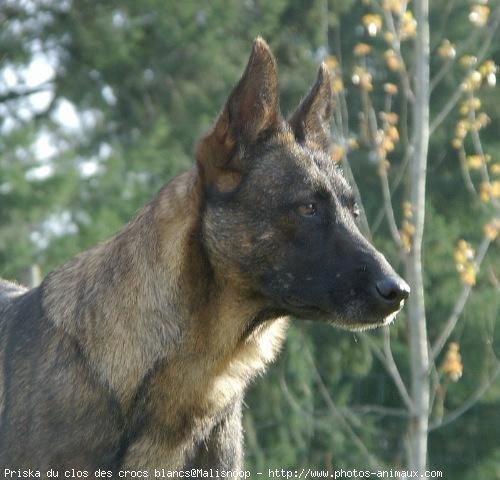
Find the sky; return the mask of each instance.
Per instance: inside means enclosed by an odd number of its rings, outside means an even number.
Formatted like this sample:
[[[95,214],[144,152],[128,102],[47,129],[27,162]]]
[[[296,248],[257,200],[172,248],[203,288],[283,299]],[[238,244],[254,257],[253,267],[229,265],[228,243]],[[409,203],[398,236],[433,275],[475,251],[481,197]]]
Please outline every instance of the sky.
[[[20,91],[40,88],[41,91],[28,96],[26,101],[16,111],[16,115],[23,120],[29,120],[33,115],[46,109],[52,100],[54,95],[53,89],[50,83],[55,77],[57,66],[55,60],[42,53],[35,53],[29,66],[24,69],[15,69],[9,65],[3,67],[0,71],[0,95],[9,91]],[[33,168],[27,172],[27,180],[43,179],[49,176],[53,170],[50,160],[59,152],[58,140],[47,132],[41,131],[38,135],[36,140],[32,146],[32,151],[40,166]],[[52,117],[67,133],[76,133],[83,128],[82,114],[78,112],[72,103],[65,99],[61,99],[55,107]],[[16,121],[12,113],[8,111],[7,107],[0,105],[0,113],[6,120],[3,127],[4,131],[15,127]],[[87,176],[94,174],[98,168],[97,162],[89,160],[81,163],[80,167],[82,175]],[[105,92],[111,98],[112,92]]]
[[[9,65],[4,65],[0,70],[0,95],[13,91],[22,91],[41,88],[38,92],[28,96],[19,106],[17,101],[15,112],[9,109],[8,102],[0,105],[0,115],[4,120],[2,128],[3,133],[16,127],[18,120],[27,121],[35,114],[43,111],[48,107],[54,96],[53,88],[50,83],[55,78],[57,65],[55,60],[42,53],[38,52],[33,54],[33,58],[27,68],[16,69]],[[40,131],[31,147],[31,153],[38,165],[26,171],[25,178],[30,182],[36,182],[50,177],[54,171],[52,160],[59,152],[61,148],[61,142],[51,134],[45,131]],[[62,210],[48,217],[38,228],[33,230],[30,237],[33,243],[42,250],[48,246],[51,238],[62,235],[76,233],[77,227],[72,221],[68,211]],[[89,121],[89,112],[78,112],[74,105],[66,99],[62,99],[57,104],[52,114],[52,119],[58,123],[65,132],[77,134],[84,128],[85,120]],[[95,175],[99,169],[99,163],[94,159],[82,159],[79,163],[80,174],[84,177]],[[0,181],[0,193],[6,193],[10,190],[9,185]],[[110,148],[103,145],[99,157],[106,157],[110,152]],[[113,92],[107,92],[109,98]]]

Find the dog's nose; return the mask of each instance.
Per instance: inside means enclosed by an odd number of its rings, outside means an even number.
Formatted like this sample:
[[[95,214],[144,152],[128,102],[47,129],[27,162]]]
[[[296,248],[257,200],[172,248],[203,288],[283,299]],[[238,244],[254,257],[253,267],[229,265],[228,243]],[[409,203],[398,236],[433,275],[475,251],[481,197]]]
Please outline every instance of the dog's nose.
[[[378,294],[379,300],[391,306],[399,307],[402,300],[406,300],[408,298],[410,291],[409,285],[400,277],[389,276],[376,282],[376,291]]]

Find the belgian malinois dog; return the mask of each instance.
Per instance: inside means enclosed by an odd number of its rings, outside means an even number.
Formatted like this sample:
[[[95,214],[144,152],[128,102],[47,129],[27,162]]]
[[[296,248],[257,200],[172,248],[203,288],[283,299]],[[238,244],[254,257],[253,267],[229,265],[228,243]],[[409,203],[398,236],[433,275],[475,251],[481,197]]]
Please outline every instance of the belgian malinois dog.
[[[409,288],[377,250],[362,236],[356,225],[357,207],[350,187],[329,155],[331,141],[329,122],[333,107],[330,74],[322,64],[315,84],[287,121],[280,114],[276,61],[265,41],[257,38],[244,74],[230,95],[212,130],[197,144],[195,168],[171,180],[141,212],[113,238],[71,260],[48,275],[39,287],[28,291],[9,283],[0,283],[0,467],[9,469],[68,470],[87,471],[92,479],[95,469],[148,471],[151,478],[155,469],[180,470],[193,467],[238,470],[242,465],[241,400],[247,383],[274,358],[283,340],[288,316],[317,320],[354,330],[389,324],[409,295]]]

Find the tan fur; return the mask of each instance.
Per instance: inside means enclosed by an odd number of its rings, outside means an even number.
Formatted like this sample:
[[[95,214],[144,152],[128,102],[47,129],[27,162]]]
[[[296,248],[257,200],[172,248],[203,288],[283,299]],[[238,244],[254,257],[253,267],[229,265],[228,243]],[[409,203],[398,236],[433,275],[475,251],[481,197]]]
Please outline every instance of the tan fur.
[[[156,434],[146,435],[131,447],[125,459],[125,465],[130,468],[144,468],[160,464],[155,460],[171,458],[173,468],[180,467],[192,433],[211,427],[217,414],[242,393],[247,383],[273,359],[282,342],[286,320],[280,319],[262,324],[246,339],[244,333],[250,320],[257,315],[261,307],[260,302],[246,298],[234,277],[221,276],[215,280],[217,288],[193,310],[193,303],[186,291],[196,286],[198,272],[191,267],[198,261],[190,239],[197,227],[199,211],[199,176],[194,169],[173,180],[161,191],[156,200],[144,208],[137,218],[115,237],[87,252],[51,275],[45,290],[44,305],[52,321],[81,342],[91,365],[100,379],[117,393],[125,411],[129,408],[139,385],[156,364],[162,364],[151,382],[151,395],[155,400],[154,423],[171,433],[178,431],[174,444],[164,445],[155,439]],[[106,263],[111,258],[119,262],[119,270],[109,273]],[[95,285],[104,291],[94,292]],[[189,418],[189,429],[184,423]],[[122,244],[124,235],[128,241]]]
[[[27,288],[14,282],[10,282],[0,279],[0,429],[1,427],[1,422],[4,405],[4,386],[5,382],[3,364],[4,366],[5,348],[4,341],[5,335],[4,330],[6,327],[3,320],[10,301],[16,297],[26,292]]]
[[[75,467],[102,466],[135,470],[172,469],[199,467],[239,470],[242,465],[242,441],[241,406],[245,387],[275,356],[282,343],[287,321],[281,315],[287,313],[355,328],[359,323],[374,326],[383,322],[388,310],[384,299],[376,316],[371,311],[373,300],[363,282],[389,274],[402,300],[410,291],[382,257],[363,237],[355,227],[350,190],[329,160],[330,130],[328,123],[332,108],[330,79],[325,65],[320,70],[317,81],[287,124],[280,115],[276,61],[265,42],[257,38],[247,66],[210,133],[201,140],[196,151],[196,167],[169,182],[139,214],[113,238],[80,255],[50,274],[40,286],[10,304],[4,300],[11,289],[0,283],[0,320],[4,311],[8,320],[0,321],[0,356],[8,349],[8,357],[0,360],[11,374],[0,395],[6,397],[0,441],[0,464],[8,459],[20,468],[30,463]],[[308,204],[317,201],[321,222],[307,218],[297,208]],[[327,280],[340,267],[350,288],[335,288],[340,283]],[[346,269],[344,256],[372,269],[363,276],[355,265]],[[353,294],[360,292],[358,304]]]

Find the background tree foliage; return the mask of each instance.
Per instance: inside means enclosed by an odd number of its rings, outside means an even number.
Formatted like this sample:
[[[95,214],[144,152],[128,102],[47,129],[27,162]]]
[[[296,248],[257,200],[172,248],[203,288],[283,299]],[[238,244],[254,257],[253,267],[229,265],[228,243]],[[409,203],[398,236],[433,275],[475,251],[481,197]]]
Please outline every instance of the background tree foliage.
[[[388,63],[384,39],[368,35],[366,15],[374,15],[384,2],[286,0],[264,1],[215,0],[211,2],[154,0],[3,0],[0,9],[0,275],[9,279],[22,278],[24,268],[37,262],[45,273],[80,251],[116,232],[169,178],[192,165],[195,140],[206,131],[244,67],[253,37],[261,35],[269,42],[279,61],[283,112],[289,112],[310,87],[320,60],[327,59],[344,83],[339,85],[350,121],[345,151],[361,194],[375,244],[403,269],[386,223],[381,217],[382,199],[373,153],[363,141],[363,95],[353,76],[360,64],[370,72],[375,88],[369,93],[376,111],[382,110],[386,99],[382,85],[400,81]],[[380,332],[358,335],[304,322],[292,324],[284,353],[266,377],[250,389],[245,416],[247,467],[267,472],[267,468],[402,468],[406,463],[405,435],[408,419],[397,390],[371,348],[380,344]],[[444,470],[446,479],[500,478],[499,418],[500,384],[496,380],[472,402],[474,395],[490,377],[498,355],[499,259],[495,244],[488,253],[471,297],[450,339],[460,344],[463,375],[459,382],[443,381],[433,395],[434,407],[429,438],[429,468]],[[461,101],[446,114],[430,140],[424,257],[425,283],[429,336],[436,339],[462,287],[453,255],[461,238],[477,246],[483,237],[483,226],[494,213],[491,198],[484,202],[466,189],[469,174],[479,191],[480,179],[469,158],[469,168],[461,168],[459,150],[451,144],[461,118]],[[471,9],[488,2],[437,0],[431,3],[431,77],[440,78],[431,95],[431,124],[464,82],[464,55],[479,55],[500,63],[500,35],[487,29],[500,14],[495,5],[482,29],[471,23]],[[475,92],[490,120],[481,133],[482,147],[493,156],[488,167],[498,186],[500,139],[500,90],[492,86]],[[403,377],[408,375],[407,323],[403,312],[391,329],[393,354]],[[391,186],[402,170],[404,153],[396,142],[388,174]],[[453,422],[440,424],[440,419],[469,402],[470,408]],[[393,190],[394,209],[402,216],[401,197],[408,185],[402,184]],[[29,78],[36,63],[50,67],[40,82]],[[404,116],[401,93],[394,95],[393,110]],[[371,55],[359,55],[359,43],[371,45]],[[412,43],[402,44],[403,54],[411,56]],[[452,56],[442,38],[449,39],[457,56]],[[436,363],[440,366],[446,358],[446,347]]]

